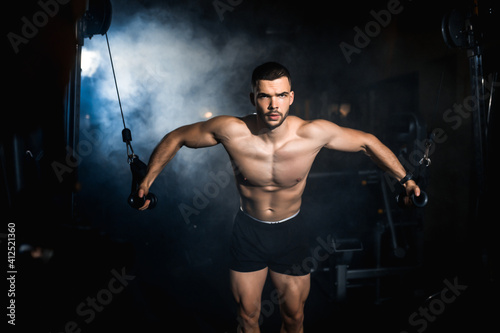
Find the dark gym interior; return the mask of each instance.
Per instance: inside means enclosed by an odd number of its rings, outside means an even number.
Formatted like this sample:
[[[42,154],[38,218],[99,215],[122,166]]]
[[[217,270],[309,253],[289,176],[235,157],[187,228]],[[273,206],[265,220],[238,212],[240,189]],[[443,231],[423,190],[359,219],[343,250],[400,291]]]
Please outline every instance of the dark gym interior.
[[[434,1],[403,0],[324,2],[241,0],[27,0],[5,3],[4,54],[7,58],[3,115],[0,134],[0,201],[3,214],[0,235],[7,279],[2,303],[4,323],[9,330],[28,332],[237,332],[236,305],[229,288],[228,261],[229,238],[239,201],[228,157],[221,145],[204,149],[182,148],[150,188],[157,198],[156,208],[140,212],[126,203],[138,177],[128,157],[131,150],[145,164],[161,137],[177,127],[221,115],[242,116],[254,112],[248,98],[252,68],[268,60],[283,63],[291,71],[295,100],[289,112],[306,120],[320,118],[374,134],[395,153],[427,196],[427,201],[412,208],[399,207],[396,198],[403,189],[363,154],[322,150],[317,157],[308,178],[301,211],[308,219],[311,256],[302,264],[311,268],[311,291],[305,306],[305,332],[457,332],[487,332],[496,327],[499,249],[495,231],[498,179],[494,170],[494,143],[498,138],[500,38],[498,34],[499,5],[491,0]],[[281,324],[279,305],[272,283],[267,280],[262,297],[261,332],[278,332]],[[121,134],[128,127],[132,140],[127,142]]]

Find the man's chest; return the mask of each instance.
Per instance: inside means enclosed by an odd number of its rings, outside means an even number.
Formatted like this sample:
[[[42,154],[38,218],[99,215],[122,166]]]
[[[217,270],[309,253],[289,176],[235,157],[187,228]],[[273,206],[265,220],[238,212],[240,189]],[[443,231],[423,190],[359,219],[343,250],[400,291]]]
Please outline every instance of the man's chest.
[[[303,139],[297,138],[285,142],[279,145],[275,145],[261,142],[263,140],[254,139],[240,140],[224,145],[233,162],[238,180],[248,185],[259,186],[268,186],[289,187],[294,185],[306,178],[316,155],[319,151],[321,147],[316,147],[312,141]]]

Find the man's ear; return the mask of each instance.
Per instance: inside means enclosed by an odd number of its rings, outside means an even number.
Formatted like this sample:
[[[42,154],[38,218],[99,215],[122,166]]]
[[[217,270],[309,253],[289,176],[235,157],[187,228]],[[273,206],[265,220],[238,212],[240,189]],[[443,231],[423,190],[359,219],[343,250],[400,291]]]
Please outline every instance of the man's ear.
[[[255,106],[255,96],[253,92],[251,92],[249,96],[250,98],[250,100],[253,106]]]
[[[294,91],[291,91],[290,94],[290,101],[289,105],[293,105],[292,104],[294,100]]]

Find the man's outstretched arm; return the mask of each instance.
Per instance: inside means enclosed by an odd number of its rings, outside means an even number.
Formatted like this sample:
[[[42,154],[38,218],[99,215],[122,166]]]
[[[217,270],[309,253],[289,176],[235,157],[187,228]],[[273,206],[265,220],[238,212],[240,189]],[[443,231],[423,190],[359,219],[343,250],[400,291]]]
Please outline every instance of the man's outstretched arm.
[[[209,120],[180,127],[165,135],[154,149],[149,161],[147,174],[140,184],[137,196],[142,197],[148,194],[149,189],[156,178],[170,161],[171,161],[178,151],[184,146],[191,148],[200,148],[213,146],[219,143],[216,134],[221,126],[226,122],[226,117],[216,117]],[[145,205],[139,209],[144,211],[150,205],[147,199]]]
[[[317,125],[323,134],[326,141],[325,148],[343,151],[357,152],[362,151],[374,161],[383,171],[387,172],[398,181],[402,180],[406,175],[406,170],[392,151],[373,135],[368,133],[352,129],[341,127],[333,123],[326,121],[319,121]],[[407,195],[415,194],[416,196],[420,196],[420,189],[413,180],[409,180],[402,185],[406,188]]]

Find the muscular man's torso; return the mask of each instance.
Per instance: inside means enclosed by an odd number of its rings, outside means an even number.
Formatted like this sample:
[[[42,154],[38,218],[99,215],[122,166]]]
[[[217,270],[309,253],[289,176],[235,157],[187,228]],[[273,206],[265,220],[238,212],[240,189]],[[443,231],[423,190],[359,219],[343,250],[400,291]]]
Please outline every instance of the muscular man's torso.
[[[278,139],[272,140],[256,131],[256,114],[232,121],[220,139],[229,155],[233,165],[237,187],[241,197],[241,206],[244,211],[255,218],[266,221],[277,221],[290,217],[300,209],[302,196],[310,169],[317,154],[324,145],[316,138],[307,127],[310,123],[293,116],[287,117],[287,124]]]

